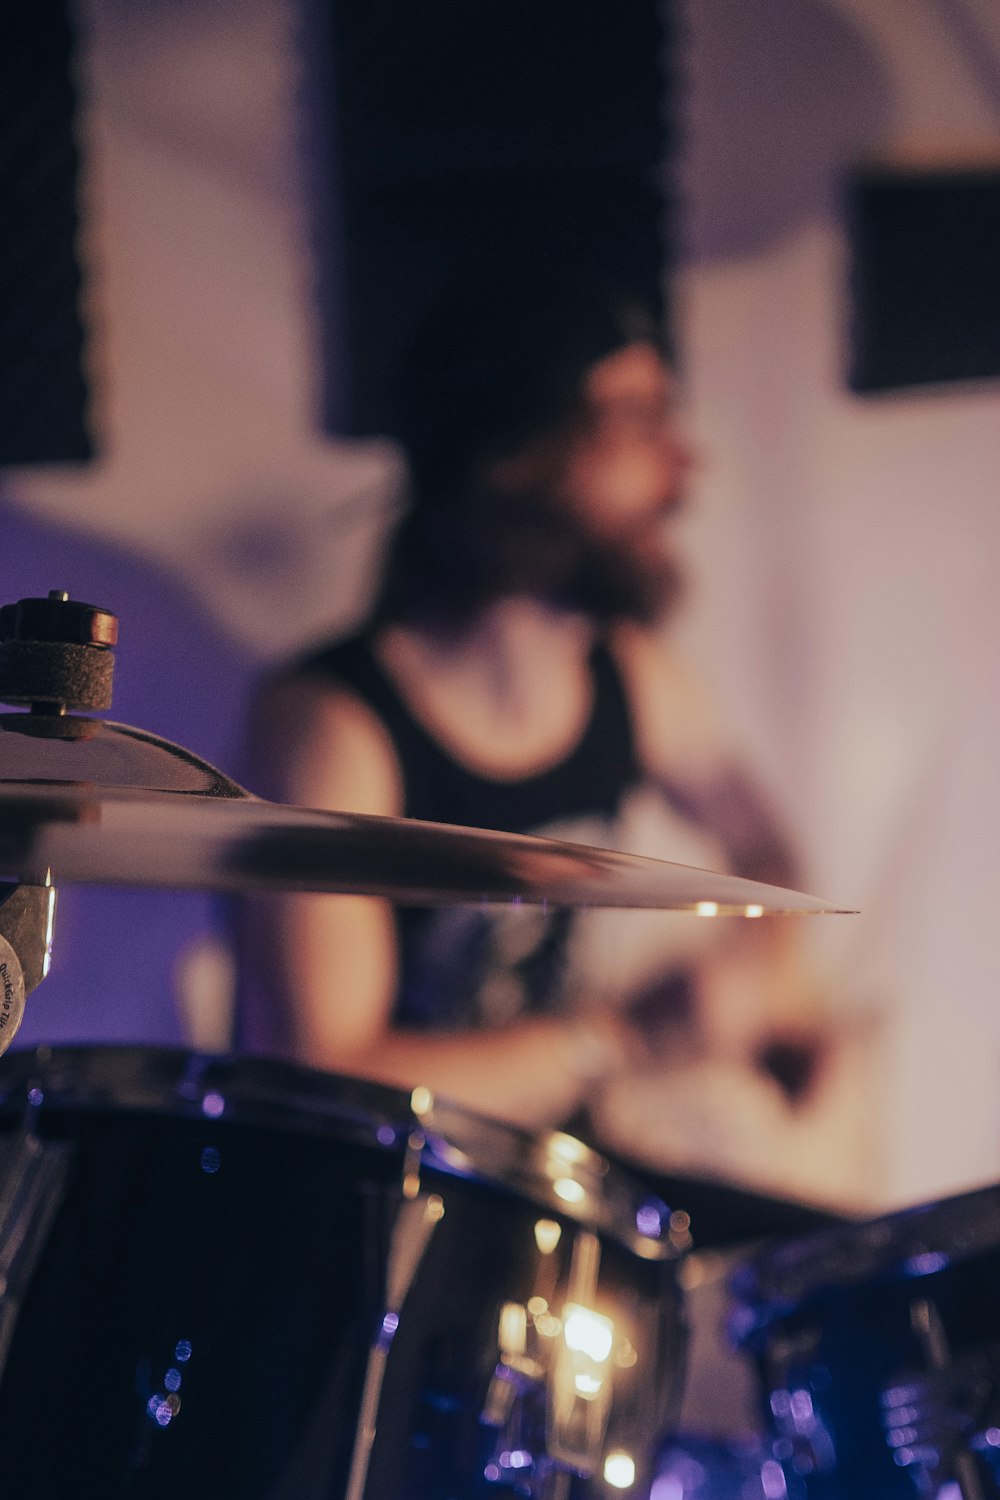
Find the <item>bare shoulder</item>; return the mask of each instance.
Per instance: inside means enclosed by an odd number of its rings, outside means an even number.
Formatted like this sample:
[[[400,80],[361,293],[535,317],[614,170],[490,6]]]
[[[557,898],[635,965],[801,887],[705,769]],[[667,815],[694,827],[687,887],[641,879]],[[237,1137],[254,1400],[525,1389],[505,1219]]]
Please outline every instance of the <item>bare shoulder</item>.
[[[734,746],[711,692],[694,669],[661,633],[631,624],[617,628],[611,640],[611,649],[622,676],[628,698],[640,761],[650,773],[699,781],[709,778],[734,757]]]
[[[397,816],[401,813],[403,798],[401,770],[392,740],[380,717],[356,693],[303,672],[293,670],[276,673],[262,680],[253,700],[248,727],[248,778],[251,790],[277,801],[306,806]]]
[[[719,838],[734,873],[779,884],[797,883],[796,860],[770,793],[766,790],[717,709],[713,697],[696,672],[663,639],[631,627],[615,635],[613,646],[628,696],[638,757],[646,773],[664,787],[679,793],[699,824]]]

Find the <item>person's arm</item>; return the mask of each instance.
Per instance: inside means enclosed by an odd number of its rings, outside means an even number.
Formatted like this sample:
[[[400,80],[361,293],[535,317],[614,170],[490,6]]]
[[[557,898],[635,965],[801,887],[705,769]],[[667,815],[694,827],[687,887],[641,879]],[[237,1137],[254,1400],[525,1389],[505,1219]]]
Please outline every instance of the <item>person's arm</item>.
[[[721,917],[714,922],[716,942],[706,945],[691,974],[692,1022],[665,1034],[647,1068],[625,1083],[613,1078],[595,1096],[590,1115],[600,1138],[618,1150],[663,1171],[715,1174],[761,1189],[854,1208],[865,1204],[875,1183],[870,1131],[874,1034],[872,1025],[834,1014],[809,942],[809,927],[819,918],[774,916],[755,919]],[[701,687],[655,637],[631,630],[615,643],[632,710],[640,760],[651,779],[723,848],[731,872],[777,885],[798,885],[799,877],[791,848],[767,800],[744,769]]]
[[[584,1022],[533,1016],[501,1029],[443,1033],[406,1031],[391,1020],[399,975],[395,928],[390,905],[374,898],[314,895],[280,895],[246,902],[241,925],[241,991],[244,999],[243,1032],[249,1046],[334,1071],[358,1074],[406,1088],[419,1084],[481,1112],[534,1128],[567,1119],[594,1080],[606,1076],[623,1062],[623,1044],[614,1020]],[[277,802],[398,817],[402,806],[402,778],[392,743],[380,720],[357,697],[299,677],[273,682],[259,695],[251,727],[250,789]]]
[[[643,768],[674,805],[720,845],[731,873],[770,884],[798,886],[799,874],[793,849],[770,802],[743,762],[702,684],[657,635],[631,626],[616,636],[615,647],[630,703],[638,755]],[[823,1014],[821,986],[805,939],[808,916],[719,919],[719,932],[694,976],[700,1039],[706,1051],[718,1057],[758,1057],[773,1044],[817,1046],[828,1022]]]

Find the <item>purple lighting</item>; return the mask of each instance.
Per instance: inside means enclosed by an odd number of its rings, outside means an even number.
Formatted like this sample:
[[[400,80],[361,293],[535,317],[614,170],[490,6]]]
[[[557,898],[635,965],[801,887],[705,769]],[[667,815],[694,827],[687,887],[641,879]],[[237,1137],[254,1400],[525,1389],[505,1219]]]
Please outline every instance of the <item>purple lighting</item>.
[[[636,1223],[638,1231],[644,1235],[655,1238],[659,1237],[662,1232],[662,1219],[660,1213],[656,1207],[650,1204],[645,1204],[640,1207],[636,1215]]]
[[[525,1450],[517,1449],[500,1454],[499,1462],[502,1468],[519,1469],[530,1467],[532,1463],[532,1455]]]
[[[942,1252],[926,1252],[911,1257],[906,1263],[906,1271],[910,1276],[917,1277],[933,1274],[947,1267],[949,1263],[949,1256]]]

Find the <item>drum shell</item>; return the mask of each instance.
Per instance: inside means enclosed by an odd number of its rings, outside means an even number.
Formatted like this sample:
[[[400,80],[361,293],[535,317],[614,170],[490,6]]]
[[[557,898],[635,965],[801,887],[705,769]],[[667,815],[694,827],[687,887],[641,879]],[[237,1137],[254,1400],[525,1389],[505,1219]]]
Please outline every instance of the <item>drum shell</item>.
[[[9,1283],[0,1307],[0,1470],[10,1491],[48,1498],[73,1493],[85,1473],[92,1492],[150,1500],[238,1495],[244,1500],[340,1500],[347,1492],[371,1351],[385,1329],[395,1230],[409,1191],[440,1204],[440,1217],[412,1269],[386,1360],[380,1411],[363,1493],[389,1500],[439,1500],[498,1492],[482,1478],[497,1434],[479,1421],[497,1359],[497,1317],[504,1302],[525,1303],[538,1283],[539,1255],[534,1229],[541,1213],[560,1225],[562,1243],[553,1260],[553,1287],[564,1287],[575,1241],[588,1234],[600,1245],[600,1297],[620,1308],[654,1348],[641,1373],[656,1387],[642,1409],[654,1426],[665,1422],[679,1388],[683,1331],[672,1261],[638,1256],[615,1236],[533,1201],[515,1181],[452,1165],[424,1150],[414,1186],[414,1142],[421,1134],[403,1096],[352,1080],[334,1080],[277,1065],[206,1063],[180,1054],[92,1052],[6,1060],[0,1114],[0,1192],[12,1203],[20,1180],[43,1184],[27,1213],[7,1212]],[[571,1495],[606,1494],[602,1481],[573,1477]],[[24,1174],[26,1150],[40,1165]]]
[[[1000,1345],[1000,1189],[989,1189],[773,1248],[735,1279],[740,1305],[734,1324],[739,1343],[756,1357],[772,1439],[789,1472],[811,1500],[912,1500],[919,1488],[914,1456],[926,1441],[920,1430],[894,1426],[893,1410],[920,1409],[914,1420],[936,1433],[955,1434],[955,1451],[977,1495],[1000,1496],[994,1467],[961,1443],[975,1432],[975,1414],[959,1410],[959,1373],[967,1362]],[[927,1334],[928,1318],[937,1332]]]

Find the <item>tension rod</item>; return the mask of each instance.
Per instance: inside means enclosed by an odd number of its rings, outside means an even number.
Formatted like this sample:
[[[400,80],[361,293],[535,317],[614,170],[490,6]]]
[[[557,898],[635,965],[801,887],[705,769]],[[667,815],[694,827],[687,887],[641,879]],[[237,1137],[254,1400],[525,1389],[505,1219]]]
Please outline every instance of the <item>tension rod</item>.
[[[7,1050],[22,1021],[26,998],[47,974],[50,965],[57,893],[53,885],[18,884],[7,888],[7,894],[0,897],[0,1054]]]

